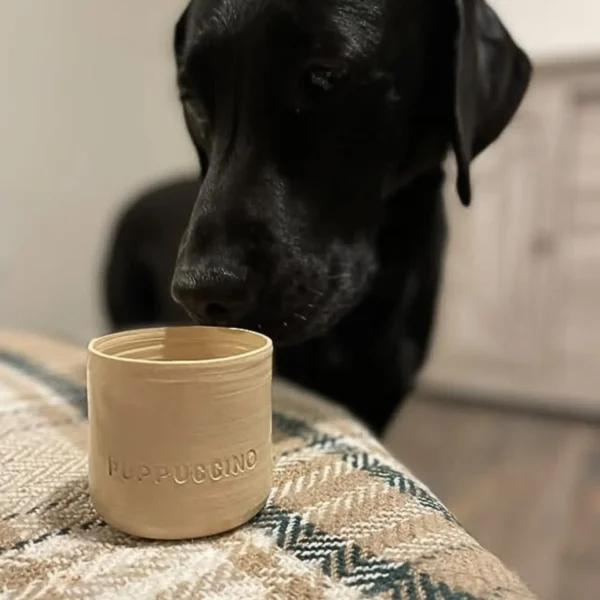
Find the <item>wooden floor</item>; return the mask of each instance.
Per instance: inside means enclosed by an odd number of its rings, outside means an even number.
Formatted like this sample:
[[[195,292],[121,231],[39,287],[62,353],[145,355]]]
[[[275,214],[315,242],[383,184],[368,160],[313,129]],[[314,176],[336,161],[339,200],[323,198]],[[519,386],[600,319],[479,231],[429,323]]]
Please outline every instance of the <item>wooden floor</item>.
[[[600,428],[588,424],[446,402],[417,398],[410,401],[390,429],[386,440],[388,447],[444,501],[468,530],[484,545],[518,573],[543,600],[591,600],[600,597]]]

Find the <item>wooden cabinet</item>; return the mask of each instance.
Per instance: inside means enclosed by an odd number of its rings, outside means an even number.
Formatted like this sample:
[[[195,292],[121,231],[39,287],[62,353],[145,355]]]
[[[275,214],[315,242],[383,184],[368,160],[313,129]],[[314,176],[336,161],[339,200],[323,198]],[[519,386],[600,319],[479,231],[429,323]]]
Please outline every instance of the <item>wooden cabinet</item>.
[[[568,94],[568,122],[569,134],[564,152],[565,167],[562,184],[569,201],[569,210],[565,216],[562,240],[561,265],[565,290],[563,311],[566,390],[572,390],[596,400],[600,413],[600,74],[593,83],[577,79],[574,83],[572,93]]]
[[[422,377],[422,386],[436,391],[474,394],[500,402],[536,404],[570,410],[600,413],[600,65],[539,67],[528,96],[510,127],[497,142],[477,159],[473,166],[474,203],[468,210],[461,206],[453,189],[454,173],[450,160],[447,198],[450,227],[450,238],[436,336],[429,364]]]

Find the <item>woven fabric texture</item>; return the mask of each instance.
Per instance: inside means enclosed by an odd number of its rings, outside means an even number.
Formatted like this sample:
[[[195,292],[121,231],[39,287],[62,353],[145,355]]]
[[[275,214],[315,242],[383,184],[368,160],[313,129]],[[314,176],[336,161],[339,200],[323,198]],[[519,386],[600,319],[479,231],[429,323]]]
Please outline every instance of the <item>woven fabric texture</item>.
[[[38,598],[43,599],[113,598],[158,599],[211,598],[233,600],[276,599],[288,600],[374,598],[419,600],[534,599],[525,585],[494,556],[483,549],[463,528],[437,498],[345,412],[288,386],[274,386],[274,434],[275,484],[266,508],[248,524],[231,533],[205,540],[163,543],[135,539],[112,529],[99,518],[90,503],[86,477],[86,435],[85,350],[40,337],[17,333],[4,333],[0,335],[0,599]]]

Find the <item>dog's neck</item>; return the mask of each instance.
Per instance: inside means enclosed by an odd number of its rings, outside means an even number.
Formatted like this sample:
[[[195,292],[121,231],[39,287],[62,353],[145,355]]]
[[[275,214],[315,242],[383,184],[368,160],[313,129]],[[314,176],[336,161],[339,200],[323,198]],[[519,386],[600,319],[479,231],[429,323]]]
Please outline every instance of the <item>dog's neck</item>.
[[[443,172],[438,169],[424,175],[407,187],[396,192],[387,200],[385,222],[378,239],[379,255],[379,269],[370,289],[363,301],[323,336],[295,347],[279,349],[276,354],[276,364],[279,374],[350,407],[361,418],[365,418],[379,434],[395,410],[399,400],[410,392],[428,352],[434,318],[445,237],[445,221],[442,196]]]

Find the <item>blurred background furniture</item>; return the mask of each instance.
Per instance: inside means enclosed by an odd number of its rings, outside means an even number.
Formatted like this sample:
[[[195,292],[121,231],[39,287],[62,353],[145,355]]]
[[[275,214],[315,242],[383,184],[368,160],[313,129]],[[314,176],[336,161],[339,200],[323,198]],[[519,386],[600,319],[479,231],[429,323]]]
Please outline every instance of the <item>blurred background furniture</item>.
[[[499,141],[476,161],[474,168],[475,203],[467,210],[460,206],[449,180],[448,193],[451,239],[433,356],[423,380],[424,389],[513,405],[550,409],[600,419],[600,62],[589,61],[538,66],[531,89],[516,119]]]

